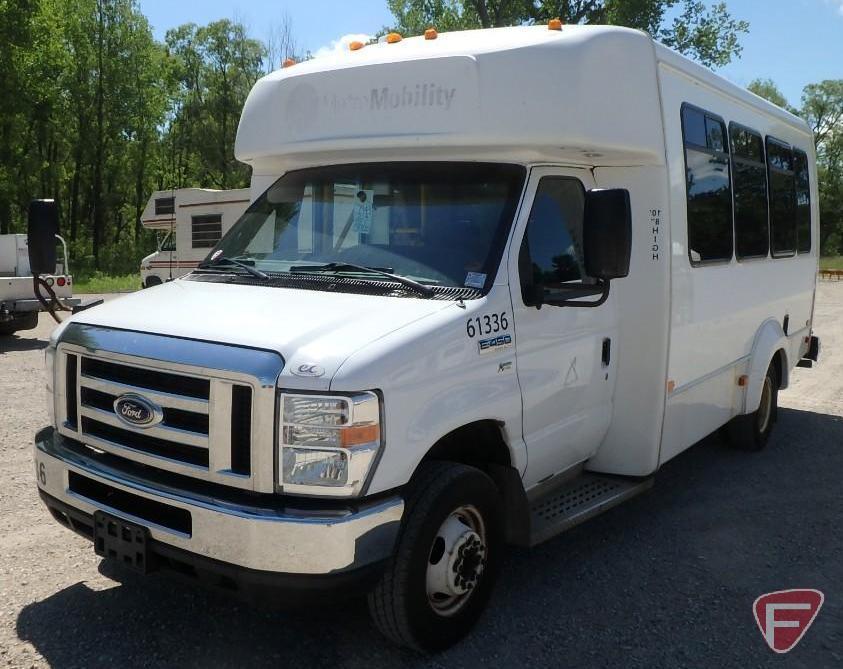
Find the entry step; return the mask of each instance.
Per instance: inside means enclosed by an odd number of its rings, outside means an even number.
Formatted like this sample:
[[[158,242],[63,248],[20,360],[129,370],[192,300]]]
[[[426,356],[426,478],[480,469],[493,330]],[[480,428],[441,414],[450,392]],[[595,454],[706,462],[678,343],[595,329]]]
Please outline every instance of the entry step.
[[[652,487],[654,478],[634,479],[625,477],[583,473],[578,477],[532,502],[531,507],[531,528],[530,545],[535,546],[591,518]]]

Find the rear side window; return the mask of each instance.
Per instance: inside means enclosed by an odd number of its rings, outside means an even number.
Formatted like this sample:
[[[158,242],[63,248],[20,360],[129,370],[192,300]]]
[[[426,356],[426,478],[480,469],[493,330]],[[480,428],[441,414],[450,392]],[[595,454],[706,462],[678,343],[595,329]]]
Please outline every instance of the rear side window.
[[[812,244],[811,239],[811,224],[810,191],[808,160],[806,153],[794,148],[793,156],[795,180],[797,241],[797,253],[810,253]]]
[[[769,191],[771,250],[774,257],[784,257],[793,255],[796,250],[797,236],[795,178],[793,168],[793,154],[789,145],[768,136],[766,144]]]
[[[213,215],[192,216],[192,248],[213,248],[221,240],[221,215],[217,214]]]
[[[689,256],[692,263],[700,263],[730,260],[733,254],[732,200],[729,157],[725,123],[714,115],[686,105],[682,109],[682,122],[685,151],[687,201],[688,245]]]
[[[764,159],[763,142],[760,134],[732,123],[730,126],[731,160],[734,196],[734,218],[735,252],[738,259],[764,257],[768,255],[769,239],[767,189],[767,172]]]

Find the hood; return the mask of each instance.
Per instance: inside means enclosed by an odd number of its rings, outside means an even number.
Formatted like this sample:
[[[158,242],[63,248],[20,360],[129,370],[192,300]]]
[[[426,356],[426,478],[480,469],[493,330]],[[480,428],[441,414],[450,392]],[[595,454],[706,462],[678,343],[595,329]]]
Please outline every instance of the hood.
[[[325,374],[313,379],[295,377],[297,386],[325,389],[339,366],[352,354],[373,341],[441,310],[452,307],[454,303],[425,299],[386,297],[310,290],[178,280],[115,299],[76,315],[67,321],[114,328],[265,349],[279,352],[285,362],[284,376],[289,376],[301,365],[320,365]]]

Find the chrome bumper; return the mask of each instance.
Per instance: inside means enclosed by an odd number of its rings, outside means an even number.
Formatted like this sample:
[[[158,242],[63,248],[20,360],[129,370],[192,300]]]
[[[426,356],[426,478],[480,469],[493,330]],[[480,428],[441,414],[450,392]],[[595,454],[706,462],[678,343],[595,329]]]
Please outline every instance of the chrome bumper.
[[[328,510],[267,508],[224,501],[206,494],[185,491],[163,485],[154,484],[106,465],[68,446],[63,438],[51,429],[44,429],[36,437],[34,453],[38,488],[47,495],[89,516],[99,510],[147,527],[153,540],[198,555],[249,569],[289,574],[316,575],[348,571],[367,566],[391,556],[404,508],[404,501],[398,496],[374,502],[361,502]],[[191,515],[190,534],[156,524],[148,519],[88,498],[73,490],[70,482],[71,472],[114,489],[185,510]]]

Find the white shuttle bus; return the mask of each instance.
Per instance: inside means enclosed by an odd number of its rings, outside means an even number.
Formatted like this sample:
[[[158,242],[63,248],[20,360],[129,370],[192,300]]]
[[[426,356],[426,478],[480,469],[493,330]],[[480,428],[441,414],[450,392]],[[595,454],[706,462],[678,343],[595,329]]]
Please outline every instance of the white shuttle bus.
[[[250,206],[197,270],[171,283],[121,298],[72,317],[52,335],[48,358],[54,424],[37,434],[35,452],[39,492],[56,520],[92,540],[97,553],[141,571],[169,570],[246,595],[259,593],[276,601],[347,591],[366,593],[376,626],[398,644],[432,652],[465,636],[487,604],[505,544],[534,545],[650,487],[663,464],[720,427],[737,448],[763,449],[776,422],[777,396],[797,366],[810,367],[819,355],[812,324],[818,257],[817,181],[812,133],[804,122],[631,29],[551,25],[437,34],[388,41],[281,69],[256,83],[242,113],[235,154],[253,169]]]
[[[142,286],[148,288],[183,276],[194,270],[245,211],[250,202],[249,189],[221,190],[198,188],[184,188],[153,192],[141,216],[141,223],[146,228],[160,233],[157,251],[142,259],[140,267]]]

